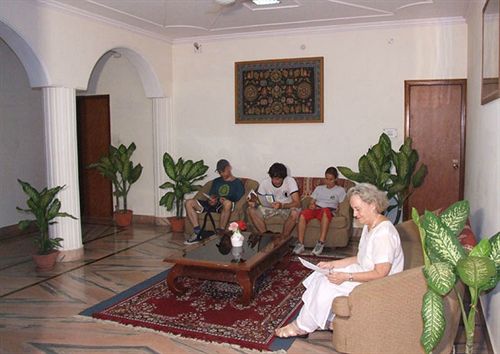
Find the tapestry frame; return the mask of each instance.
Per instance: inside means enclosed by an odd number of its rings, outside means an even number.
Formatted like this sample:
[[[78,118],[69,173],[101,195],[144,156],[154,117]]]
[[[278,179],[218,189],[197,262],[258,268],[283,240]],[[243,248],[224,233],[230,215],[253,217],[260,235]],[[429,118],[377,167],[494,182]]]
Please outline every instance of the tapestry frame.
[[[235,62],[235,124],[300,123],[324,123],[323,103],[324,99],[323,93],[324,81],[323,77],[324,57],[307,57],[305,58],[293,58]],[[294,69],[294,76],[298,69],[301,74],[296,81],[293,77],[288,80],[283,77],[288,74],[290,69]],[[267,80],[277,84],[272,88],[264,91],[265,96],[261,97],[262,87],[267,88]],[[257,72],[265,77],[254,78],[248,73],[252,70],[254,76]],[[260,101],[264,104],[256,104],[264,108],[252,106],[252,101]],[[251,95],[256,96],[251,100],[244,100]],[[306,112],[295,112],[295,109],[301,110],[305,108]],[[258,86],[254,83],[257,79],[261,81]],[[295,99],[295,106],[290,104]],[[275,79],[270,76],[276,74]],[[295,80],[292,85],[290,80]],[[266,106],[270,98],[271,102]],[[297,96],[299,94],[303,97]]]

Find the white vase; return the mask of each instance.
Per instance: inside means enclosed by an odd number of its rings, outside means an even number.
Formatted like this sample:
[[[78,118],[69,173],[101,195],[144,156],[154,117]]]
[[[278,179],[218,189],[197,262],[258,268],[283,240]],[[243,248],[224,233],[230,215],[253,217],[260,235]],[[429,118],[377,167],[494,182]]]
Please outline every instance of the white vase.
[[[243,245],[244,237],[240,232],[241,231],[237,230],[232,234],[231,239],[231,243],[233,247],[240,247]]]
[[[241,259],[243,252],[243,247],[241,246],[237,247],[233,247],[231,250],[231,253],[234,261],[239,262]]]

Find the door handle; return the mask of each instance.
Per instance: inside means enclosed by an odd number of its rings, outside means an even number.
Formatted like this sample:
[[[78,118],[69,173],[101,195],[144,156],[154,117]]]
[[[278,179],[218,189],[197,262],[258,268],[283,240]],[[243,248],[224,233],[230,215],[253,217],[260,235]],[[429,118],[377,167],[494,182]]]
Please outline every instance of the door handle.
[[[458,159],[452,159],[452,165],[453,169],[458,169],[459,167],[459,163]]]

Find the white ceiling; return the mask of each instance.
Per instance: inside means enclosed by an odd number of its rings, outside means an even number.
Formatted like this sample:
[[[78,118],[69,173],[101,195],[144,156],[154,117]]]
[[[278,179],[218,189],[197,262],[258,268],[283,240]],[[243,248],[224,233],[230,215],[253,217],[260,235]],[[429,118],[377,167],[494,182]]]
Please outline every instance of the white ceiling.
[[[39,0],[40,2],[131,27],[158,35],[168,40],[180,40],[192,37],[228,35],[261,31],[295,29],[299,28],[366,23],[381,21],[400,21],[445,18],[460,18],[465,16],[469,2],[482,0],[315,0],[281,0],[280,5],[266,6],[256,6],[249,0],[237,0],[233,5],[223,6],[219,5],[213,0]]]

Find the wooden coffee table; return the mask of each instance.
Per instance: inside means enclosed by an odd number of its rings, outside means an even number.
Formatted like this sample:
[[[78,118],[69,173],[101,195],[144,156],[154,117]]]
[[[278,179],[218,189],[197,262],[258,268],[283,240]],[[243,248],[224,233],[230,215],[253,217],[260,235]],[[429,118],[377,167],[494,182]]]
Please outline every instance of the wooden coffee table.
[[[163,261],[175,264],[167,275],[167,283],[171,291],[178,295],[186,292],[179,278],[186,276],[201,279],[230,282],[239,284],[243,290],[239,301],[244,304],[248,304],[253,299],[255,282],[258,277],[283,259],[284,255],[288,253],[291,236],[286,237],[279,234],[266,234],[257,237],[246,234],[243,248],[231,248],[229,240],[220,236],[214,236],[184,251],[183,255],[167,257]],[[238,260],[238,254],[242,258]]]

